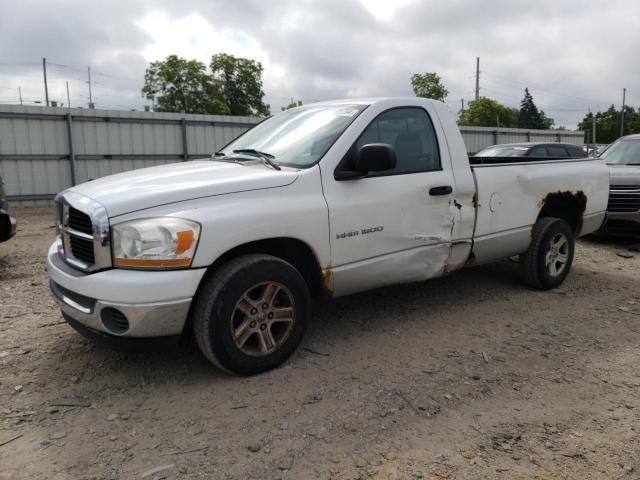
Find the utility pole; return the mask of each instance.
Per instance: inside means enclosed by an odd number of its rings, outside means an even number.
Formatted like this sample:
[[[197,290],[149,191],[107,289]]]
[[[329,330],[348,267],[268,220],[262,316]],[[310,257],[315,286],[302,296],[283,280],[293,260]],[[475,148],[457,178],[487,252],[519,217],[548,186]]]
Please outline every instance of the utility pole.
[[[478,100],[479,96],[479,89],[480,89],[479,85],[480,67],[479,68],[480,63],[480,59],[478,56],[476,59],[476,74],[475,95],[475,100]]]
[[[92,90],[91,85],[91,75],[90,66],[87,67],[88,74],[88,78],[89,96],[89,108],[93,108]]]
[[[592,117],[592,152],[593,156],[596,156],[596,122],[595,113]]]
[[[70,108],[71,108],[70,99],[69,88],[69,84],[67,80],[66,84],[67,100],[67,107]]]
[[[461,112],[465,111],[464,110],[464,98],[462,98],[461,101]]]
[[[23,105],[23,100],[21,91],[21,87],[19,85],[18,91],[19,89],[19,97],[20,105]]]
[[[621,117],[621,129],[620,136],[624,136],[624,126],[625,106],[626,88],[623,88],[622,106]]]
[[[45,94],[46,106],[49,106],[49,102],[48,89],[47,81],[46,62],[46,58],[43,57],[42,61],[43,67],[44,84],[45,90]]]

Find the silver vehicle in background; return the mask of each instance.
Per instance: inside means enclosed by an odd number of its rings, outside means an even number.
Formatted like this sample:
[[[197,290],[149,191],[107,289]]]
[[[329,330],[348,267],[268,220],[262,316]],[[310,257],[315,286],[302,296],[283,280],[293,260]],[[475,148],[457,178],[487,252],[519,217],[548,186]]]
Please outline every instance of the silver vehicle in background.
[[[607,220],[602,230],[607,233],[640,235],[640,134],[622,137],[606,149],[600,156],[609,165],[610,173],[610,191],[607,212]]]

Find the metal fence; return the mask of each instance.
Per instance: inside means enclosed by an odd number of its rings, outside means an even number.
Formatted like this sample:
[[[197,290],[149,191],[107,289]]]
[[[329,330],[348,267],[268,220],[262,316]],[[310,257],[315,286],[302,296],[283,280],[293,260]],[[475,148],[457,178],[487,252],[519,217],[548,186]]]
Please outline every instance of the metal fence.
[[[24,206],[47,205],[56,193],[75,184],[119,172],[155,165],[206,157],[257,123],[258,118],[147,112],[139,112],[0,105],[0,175],[3,179],[8,196],[13,205]],[[467,150],[471,155],[493,144],[531,141],[562,142],[583,145],[583,132],[474,127],[460,127]]]
[[[55,194],[70,186],[100,177],[133,169],[186,160],[206,157],[257,123],[259,119],[252,117],[239,117],[128,111],[95,110],[3,105],[0,109],[0,175],[4,180],[7,195],[12,205],[25,206],[46,205]]]
[[[475,127],[465,126],[461,126],[460,129],[467,151],[471,155],[477,153],[487,147],[498,144],[529,142],[556,142],[567,143],[582,146],[584,143],[584,132],[580,131],[552,130],[532,130],[509,128]]]

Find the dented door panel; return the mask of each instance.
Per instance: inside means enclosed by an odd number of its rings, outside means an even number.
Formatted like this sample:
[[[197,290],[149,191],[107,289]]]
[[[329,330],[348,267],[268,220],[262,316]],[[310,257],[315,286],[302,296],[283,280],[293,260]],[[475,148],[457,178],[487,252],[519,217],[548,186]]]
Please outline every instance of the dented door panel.
[[[321,163],[323,190],[328,207],[332,266],[331,273],[333,297],[382,285],[422,280],[443,274],[450,252],[453,227],[461,211],[455,204],[456,185],[452,173],[449,150],[443,141],[442,127],[432,106],[417,102],[430,117],[439,145],[440,170],[369,177],[343,181],[336,180],[333,175],[337,163],[371,123],[381,114],[393,109],[394,105],[376,105],[363,112],[346,133],[340,150],[331,149],[327,161],[336,152],[335,160]],[[451,187],[451,193],[438,195],[430,191],[435,187]]]

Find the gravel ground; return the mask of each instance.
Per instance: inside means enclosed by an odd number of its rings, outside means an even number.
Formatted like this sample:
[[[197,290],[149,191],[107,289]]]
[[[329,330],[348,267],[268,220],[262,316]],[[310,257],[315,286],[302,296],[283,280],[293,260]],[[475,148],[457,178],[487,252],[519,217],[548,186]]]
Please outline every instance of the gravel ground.
[[[117,353],[92,346],[63,322],[48,290],[44,256],[54,234],[50,211],[20,210],[18,236],[0,247],[0,479],[165,479],[182,478],[231,479],[409,479],[416,478],[593,479],[640,478],[640,287],[640,253],[629,259],[616,255],[630,243],[593,237],[579,242],[573,272],[561,288],[548,292],[532,291],[518,282],[518,265],[507,261],[462,272],[424,283],[390,288],[316,305],[313,324],[297,354],[283,368],[251,378],[230,377],[213,369],[193,346],[136,354]]]

